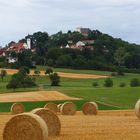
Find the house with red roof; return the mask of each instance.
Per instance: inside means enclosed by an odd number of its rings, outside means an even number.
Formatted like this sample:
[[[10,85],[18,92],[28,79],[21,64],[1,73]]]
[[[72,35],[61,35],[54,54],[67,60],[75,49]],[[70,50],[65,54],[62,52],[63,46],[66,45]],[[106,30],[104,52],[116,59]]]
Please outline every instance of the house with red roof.
[[[1,56],[6,56],[6,52],[5,54],[6,48],[0,48],[0,56],[3,57]]]
[[[84,50],[82,49],[87,48],[93,50],[94,49],[93,45],[94,47],[95,40],[83,40],[79,41],[75,44],[69,44],[69,42],[66,46],[62,46],[59,48],[68,48],[75,49]]]
[[[12,46],[9,46],[6,50],[6,52],[14,52],[18,53],[23,51],[27,46],[27,44],[26,43],[22,43],[18,42],[20,43],[14,43],[10,45]]]
[[[12,56],[10,55],[12,52],[19,53],[26,49],[31,49],[31,40],[29,39],[27,39],[27,43],[20,42],[16,43],[12,43],[9,47],[6,48],[5,52],[9,63],[15,63],[17,60],[17,58],[10,57]]]

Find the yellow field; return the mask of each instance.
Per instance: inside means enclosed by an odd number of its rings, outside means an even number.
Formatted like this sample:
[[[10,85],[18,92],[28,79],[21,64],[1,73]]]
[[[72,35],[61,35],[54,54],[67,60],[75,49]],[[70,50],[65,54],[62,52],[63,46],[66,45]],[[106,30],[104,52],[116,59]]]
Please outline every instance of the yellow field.
[[[79,74],[71,73],[57,72],[59,76],[67,78],[77,78],[75,79],[79,78],[82,79],[80,78],[85,79],[94,79],[107,78],[108,76],[97,75],[89,74]],[[6,73],[10,75],[17,73],[19,71],[15,69],[4,69],[8,72]],[[45,71],[40,71],[40,75],[43,76],[45,76]],[[32,69],[30,72],[30,75],[34,75],[34,71]]]
[[[133,111],[129,110],[127,111],[100,111],[98,115],[96,116],[85,116],[80,112],[79,112],[74,116],[65,116],[59,115],[59,117],[61,121],[62,127],[61,134],[60,136],[50,137],[49,136],[49,140],[139,140],[140,138],[140,120],[138,120]],[[6,114],[1,114],[0,117],[0,140],[2,140],[2,135],[3,129],[5,124],[12,115]]]
[[[79,100],[79,98],[70,97],[61,93],[57,91],[35,91],[33,92],[25,92],[17,93],[19,92],[13,93],[6,93],[0,94],[0,102],[22,102],[26,101],[24,102],[29,101],[48,101],[52,100],[50,101],[55,100]]]

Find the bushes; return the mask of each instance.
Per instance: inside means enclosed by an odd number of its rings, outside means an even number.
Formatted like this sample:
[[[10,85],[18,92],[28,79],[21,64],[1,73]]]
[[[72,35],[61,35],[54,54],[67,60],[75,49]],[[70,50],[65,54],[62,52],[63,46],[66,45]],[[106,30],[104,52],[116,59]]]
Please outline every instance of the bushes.
[[[25,74],[30,74],[30,70],[29,67],[24,66],[20,68],[19,71],[21,73],[27,75]]]
[[[123,82],[121,82],[119,86],[121,87],[125,87],[127,85]]]
[[[94,86],[92,87],[97,87],[98,86],[98,82],[94,82],[92,85]]]
[[[117,76],[117,73],[116,72],[112,72],[111,75],[112,76]]]
[[[116,88],[118,83],[115,83],[115,86],[112,79],[110,78],[108,78],[104,80],[104,86],[107,87],[113,87],[114,85]],[[130,87],[136,87],[140,86],[140,80],[136,78],[134,78],[130,80]],[[120,87],[124,87],[129,86],[124,82],[120,82],[118,86]],[[92,86],[95,87],[99,86],[99,83],[96,81],[92,83]],[[100,82],[102,82],[101,80]]]
[[[51,67],[47,67],[46,72],[45,70],[45,75],[49,74],[47,75],[49,75],[53,73],[53,69]]]
[[[49,75],[51,83],[51,86],[59,86],[60,81],[60,77],[57,73],[53,73]]]
[[[25,88],[34,87],[38,85],[35,83],[35,79],[29,76],[25,73],[23,72],[25,71],[19,71],[18,73],[14,74],[13,74],[11,79],[8,83],[6,87],[8,88],[6,89],[13,89],[14,92],[16,88]]]
[[[112,79],[108,78],[106,80],[105,78],[104,85],[106,87],[112,87],[113,86],[113,82]]]
[[[132,80],[131,78],[130,85],[131,87],[135,87],[140,86],[140,82],[139,79],[135,78],[133,78]]]
[[[35,75],[38,76],[40,75],[40,71],[36,69],[34,72]]]

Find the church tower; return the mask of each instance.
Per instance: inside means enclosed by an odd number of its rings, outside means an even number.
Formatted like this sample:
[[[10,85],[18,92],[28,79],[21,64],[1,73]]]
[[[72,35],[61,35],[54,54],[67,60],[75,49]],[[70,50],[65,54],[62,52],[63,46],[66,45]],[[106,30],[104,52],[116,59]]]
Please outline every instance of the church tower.
[[[27,49],[31,49],[31,39],[29,38],[27,38]]]

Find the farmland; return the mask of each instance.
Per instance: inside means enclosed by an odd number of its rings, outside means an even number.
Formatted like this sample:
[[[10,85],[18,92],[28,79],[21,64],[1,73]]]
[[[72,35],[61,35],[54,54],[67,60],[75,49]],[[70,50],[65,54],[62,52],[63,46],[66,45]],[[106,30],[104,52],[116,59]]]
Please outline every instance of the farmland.
[[[40,86],[36,88],[21,89],[17,89],[16,92],[23,92],[29,91],[27,92],[34,91],[57,91],[72,97],[81,98],[84,100],[100,101],[99,102],[115,106],[117,106],[121,109],[133,109],[136,101],[140,98],[140,87],[136,87],[134,88],[129,85],[131,79],[134,78],[139,78],[140,80],[140,75],[136,74],[126,73],[125,76],[119,76],[111,77],[114,83],[113,87],[109,88],[104,87],[103,85],[104,83],[104,79],[82,79],[82,76],[81,79],[71,78],[67,78],[61,77],[61,82],[59,87],[52,87],[50,86],[50,82],[48,76],[35,76],[37,84]],[[69,74],[70,73],[75,73],[94,74],[110,76],[112,72],[108,72],[85,70],[74,70],[68,69]],[[12,90],[8,90],[6,89],[6,85],[10,79],[12,75],[9,75],[5,77],[3,81],[1,79],[0,82],[0,93],[3,94],[3,93],[12,92]],[[97,81],[99,86],[95,88],[91,85],[96,81]],[[54,69],[54,71],[58,71],[65,72],[68,70],[66,69]],[[119,87],[119,83],[123,82],[127,85],[124,87]],[[37,69],[41,70],[45,70],[45,68],[44,67],[40,67]]]
[[[79,78],[61,77],[61,81],[60,86],[56,87],[51,87],[49,77],[43,75],[39,76],[35,76],[36,82],[39,86],[35,88],[16,89],[15,93],[11,93],[14,91],[6,89],[6,86],[12,75],[8,75],[2,80],[0,79],[1,84],[0,85],[0,119],[1,117],[0,126],[0,140],[2,140],[2,133],[6,122],[14,115],[9,114],[11,105],[15,102],[21,102],[25,107],[25,111],[28,112],[35,108],[39,108],[44,107],[45,104],[52,102],[57,104],[65,102],[69,100],[76,104],[78,112],[73,116],[64,116],[59,113],[58,112],[58,116],[61,122],[62,127],[60,136],[55,137],[49,137],[49,140],[65,140],[67,139],[72,140],[85,139],[89,140],[93,139],[98,140],[116,140],[120,139],[127,140],[136,140],[140,138],[139,129],[140,129],[140,125],[139,121],[135,115],[133,109],[136,102],[140,97],[140,87],[130,87],[130,81],[132,78],[136,78],[140,79],[140,75],[136,74],[126,73],[125,76],[119,76],[111,77],[114,83],[113,87],[108,88],[104,86],[104,78],[99,79],[85,78]],[[81,111],[83,104],[88,101],[96,101],[99,107],[99,112],[97,116],[87,116],[83,115]],[[109,72],[85,70],[57,69],[53,69],[57,72],[62,72],[66,74],[71,73],[77,74],[78,73],[91,75],[89,74],[108,76],[110,77],[111,73]],[[127,85],[124,87],[120,87],[119,84],[123,82]],[[92,86],[93,82],[98,82],[98,86],[94,87]],[[39,70],[44,70],[44,67],[38,67]]]
[[[61,130],[60,136],[57,136],[49,137],[49,140],[67,140],[65,139],[74,140],[93,140],[91,139],[100,140],[121,140],[119,139],[128,140],[136,140],[140,139],[140,135],[139,131],[140,127],[140,123],[139,121],[132,110],[125,110],[123,111],[100,111],[97,116],[85,116],[80,112],[79,112],[74,116],[68,116],[58,115],[60,119],[62,127]],[[4,115],[0,115],[1,119],[0,124],[1,129],[0,130],[0,140],[2,140],[2,131],[6,122],[13,116],[9,114],[2,114]]]

